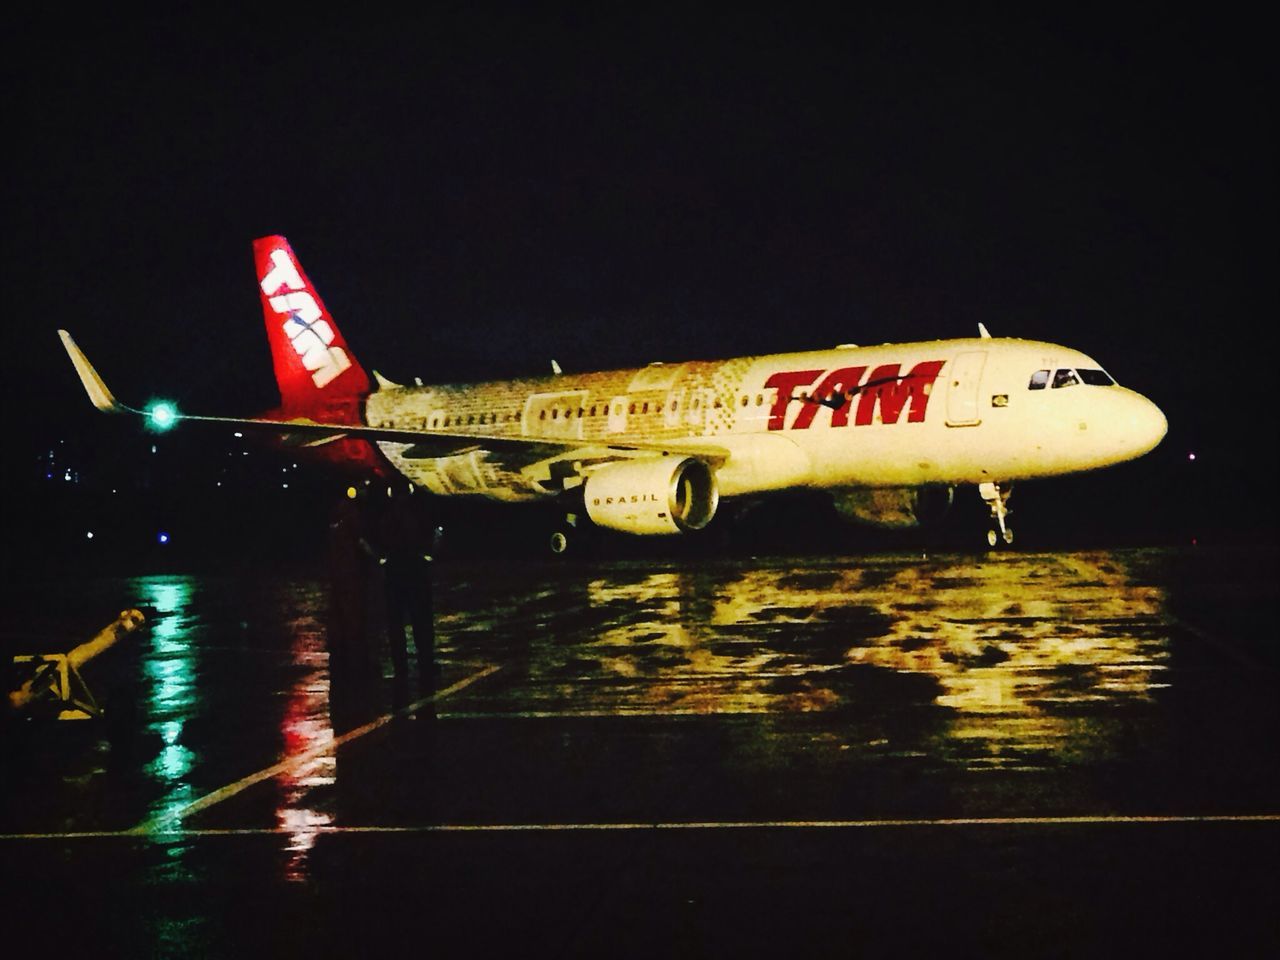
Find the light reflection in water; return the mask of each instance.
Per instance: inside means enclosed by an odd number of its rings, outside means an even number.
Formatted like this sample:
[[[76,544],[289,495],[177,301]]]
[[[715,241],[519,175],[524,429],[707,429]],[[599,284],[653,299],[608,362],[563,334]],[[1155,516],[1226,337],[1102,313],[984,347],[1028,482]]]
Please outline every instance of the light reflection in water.
[[[618,611],[622,616],[602,630],[592,648],[606,673],[626,677],[650,676],[656,671],[658,681],[642,687],[650,695],[642,713],[655,706],[670,712],[715,713],[741,713],[807,709],[794,694],[780,697],[769,692],[780,666],[776,654],[754,644],[724,644],[717,599],[759,589],[756,578],[769,576],[765,571],[734,571],[723,579],[685,572],[656,572],[637,582],[598,579],[588,584],[588,595],[593,608]],[[718,681],[705,684],[691,680]]]
[[[146,730],[159,736],[160,746],[157,755],[145,766],[145,771],[163,790],[150,809],[153,816],[162,816],[180,808],[195,799],[193,787],[187,779],[198,759],[198,754],[183,742],[184,726],[195,711],[200,666],[198,649],[194,641],[194,625],[188,614],[194,596],[194,580],[180,577],[146,577],[135,580],[135,588],[141,602],[154,610],[148,634],[149,641],[141,665],[146,685]]]
[[[316,617],[303,614],[288,623],[291,634],[290,649],[295,678],[287,693],[282,725],[284,759],[298,756],[334,739],[330,710],[330,683],[324,631]],[[288,836],[283,876],[289,881],[301,881],[307,878],[307,857],[321,831],[333,823],[333,814],[315,808],[315,789],[335,784],[336,758],[329,754],[322,754],[280,774],[276,779],[278,798],[276,813],[277,824]]]
[[[546,711],[558,713],[793,713],[811,711],[851,711],[862,718],[913,711],[930,719],[873,736],[887,756],[924,752],[977,769],[1057,763],[1085,753],[1096,759],[1113,749],[1097,725],[1098,709],[1142,708],[1166,682],[1168,654],[1164,590],[1142,579],[1139,555],[1098,553],[1065,555],[1004,554],[975,559],[877,558],[873,563],[808,561],[797,567],[749,567],[728,563],[653,572],[628,567],[607,572],[588,582],[579,607],[561,597],[530,654],[531,679]],[[452,615],[457,628],[502,630],[489,612]]]
[[[160,817],[180,809],[197,797],[190,778],[201,757],[187,742],[187,724],[198,708],[197,685],[200,679],[200,658],[196,625],[190,613],[196,593],[195,580],[182,577],[144,577],[133,580],[133,590],[140,604],[152,609],[141,663],[145,726],[157,744],[157,753],[143,768],[160,792],[150,806],[151,817]],[[161,910],[147,913],[147,927],[154,942],[146,952],[155,955],[175,955],[189,951],[190,943],[198,941],[209,920],[206,914],[175,916]],[[159,841],[147,882],[160,886],[198,883],[200,869],[189,859],[190,842]]]

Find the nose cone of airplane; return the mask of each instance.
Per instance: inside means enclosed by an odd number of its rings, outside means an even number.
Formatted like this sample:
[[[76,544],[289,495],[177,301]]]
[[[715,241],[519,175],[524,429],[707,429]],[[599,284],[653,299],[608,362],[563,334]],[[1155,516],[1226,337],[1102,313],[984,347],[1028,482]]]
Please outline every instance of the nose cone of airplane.
[[[1168,427],[1167,419],[1158,406],[1143,395],[1128,390],[1124,404],[1119,413],[1118,427],[1129,457],[1139,457],[1154,449],[1166,435]]]

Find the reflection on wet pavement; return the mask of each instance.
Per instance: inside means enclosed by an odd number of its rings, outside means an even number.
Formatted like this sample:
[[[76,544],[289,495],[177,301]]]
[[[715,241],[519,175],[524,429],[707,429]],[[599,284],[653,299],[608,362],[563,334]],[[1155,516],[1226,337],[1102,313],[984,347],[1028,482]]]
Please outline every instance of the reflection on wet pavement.
[[[587,577],[579,588],[565,577],[553,587],[535,584],[529,596],[490,596],[483,581],[458,581],[444,599],[441,631],[451,649],[524,664],[528,679],[518,688],[524,714],[590,715],[903,711],[931,707],[946,720],[925,742],[873,744],[875,748],[925,750],[969,767],[1062,763],[1074,753],[1106,751],[1108,745],[1088,713],[1142,707],[1166,684],[1168,629],[1163,588],[1143,575],[1143,556],[1100,554],[1008,555],[956,565],[955,559],[879,558],[869,568],[852,561],[749,567],[726,563],[691,569],[650,571],[626,565]]]
[[[191,802],[197,796],[189,775],[202,759],[198,746],[191,745],[188,727],[200,716],[201,648],[193,620],[198,601],[199,583],[185,577],[141,578],[133,584],[142,605],[150,610],[150,629],[145,638],[140,661],[140,686],[143,691],[145,730],[158,752],[142,768],[157,792],[150,793],[148,814],[160,817]],[[160,844],[147,872],[147,882],[158,886],[188,884],[200,880],[200,870],[189,862],[190,842],[167,842]],[[182,951],[201,939],[209,918],[200,914],[184,917],[161,915],[154,918],[150,930],[157,952]]]
[[[686,764],[719,778],[706,799],[652,788],[676,815],[715,816],[722,786],[737,801],[789,782],[786,804],[761,814],[855,816],[905,810],[903,777],[927,775],[945,791],[919,794],[920,810],[944,814],[958,776],[1031,773],[1057,778],[1040,793],[987,789],[981,809],[1063,810],[1073,803],[1136,806],[1173,794],[1165,783],[1182,749],[1208,757],[1226,743],[1242,761],[1235,776],[1252,791],[1238,806],[1256,807],[1269,761],[1259,760],[1255,700],[1223,698],[1203,671],[1221,669],[1219,653],[1181,633],[1170,611],[1169,556],[1159,550],[1091,553],[841,559],[440,567],[437,588],[438,649],[445,687],[486,670],[499,672],[437,705],[444,728],[437,741],[387,732],[336,751],[327,745],[387,711],[391,702],[385,649],[372,691],[352,693],[339,723],[334,690],[352,688],[334,672],[327,646],[328,595],[320,583],[286,578],[147,577],[93,586],[117,607],[136,604],[150,609],[150,630],[119,656],[134,674],[117,699],[138,703],[134,726],[125,723],[53,801],[9,796],[8,825],[29,830],[187,822],[190,806],[263,770],[274,783],[195,819],[196,825],[270,824],[285,837],[282,875],[304,880],[317,837],[332,828],[410,818],[557,817],[558,777],[568,773],[602,784],[592,767],[619,742],[647,763]],[[497,751],[484,774],[527,779],[532,794],[472,787],[460,765],[485,764],[486,751]],[[592,816],[640,815],[645,799],[612,772],[616,797]],[[1110,764],[1130,770],[1111,794],[1063,782]],[[1196,806],[1219,809],[1222,785],[1192,780],[1178,790]],[[586,761],[555,745],[555,731],[572,729],[590,752]],[[184,869],[183,845],[175,843],[160,867],[176,876]],[[387,738],[410,747],[409,765],[386,752]],[[436,770],[438,751],[452,751],[454,770]],[[429,811],[426,793],[439,793],[443,813]]]
[[[324,632],[314,620],[292,622],[293,638],[291,653],[295,669],[293,682],[286,695],[282,725],[284,759],[301,756],[334,739],[329,706],[330,685]],[[336,756],[321,753],[283,771],[275,780],[278,796],[277,821],[288,837],[284,873],[287,880],[298,881],[306,878],[306,858],[323,828],[333,823],[333,814],[310,807],[308,799],[316,788],[331,786],[335,781]]]
[[[1058,909],[1094,889],[1104,917],[1131,909],[1134,889],[1159,890],[1160,904],[1139,927],[1146,931],[1211,903],[1215,939],[1232,909],[1242,931],[1263,914],[1267,883],[1220,884],[1217,876],[1273,873],[1277,788],[1273,557],[1129,552],[548,565],[440,565],[436,592],[441,701],[394,718],[386,653],[364,682],[337,669],[328,651],[329,598],[324,583],[290,576],[150,577],[33,585],[13,618],[75,643],[124,606],[146,607],[151,627],[86,667],[86,679],[108,706],[104,723],[20,723],[0,739],[0,832],[31,881],[9,895],[22,916],[61,916],[70,902],[86,917],[80,947],[104,940],[137,956],[241,956],[246,942],[268,955],[357,955],[401,949],[416,936],[454,935],[469,952],[495,909],[528,908],[516,935],[594,916],[600,955],[638,914],[656,920],[655,956],[693,927],[754,945],[759,902],[783,903],[779,953],[794,949],[799,914],[842,924],[859,903],[892,917],[892,948],[922,908],[951,910],[938,938],[986,916],[987,942],[1024,946],[1049,916],[1069,944],[1076,915]],[[701,923],[686,911],[719,897],[735,924]],[[85,897],[85,877],[110,879]],[[381,628],[371,591],[370,632]],[[227,917],[249,917],[240,936]]]
[[[146,692],[146,730],[160,737],[159,753],[143,768],[161,789],[149,812],[153,815],[162,815],[195,799],[188,777],[199,756],[183,739],[184,728],[198,713],[198,685],[200,681],[200,647],[193,633],[190,612],[195,609],[197,583],[181,578],[144,578],[137,582],[138,593],[144,605],[153,610],[148,643],[141,661],[142,678]]]

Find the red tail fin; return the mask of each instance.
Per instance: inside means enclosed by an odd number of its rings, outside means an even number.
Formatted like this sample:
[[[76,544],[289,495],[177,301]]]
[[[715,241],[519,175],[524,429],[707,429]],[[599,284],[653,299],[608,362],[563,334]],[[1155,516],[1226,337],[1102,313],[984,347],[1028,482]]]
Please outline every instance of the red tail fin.
[[[322,411],[353,411],[358,408],[358,400],[369,394],[370,380],[350,351],[336,324],[303,271],[285,236],[267,236],[254,241],[255,264],[274,369],[281,396],[281,411],[287,415],[316,414]]]

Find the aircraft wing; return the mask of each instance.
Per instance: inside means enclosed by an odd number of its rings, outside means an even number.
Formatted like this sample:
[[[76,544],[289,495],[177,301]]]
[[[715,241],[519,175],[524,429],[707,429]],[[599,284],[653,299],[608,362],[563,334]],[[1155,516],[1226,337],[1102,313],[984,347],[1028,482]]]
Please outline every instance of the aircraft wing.
[[[422,459],[458,455],[480,450],[490,451],[504,459],[528,462],[560,458],[572,453],[575,459],[602,460],[649,455],[676,454],[697,457],[717,467],[730,457],[727,447],[695,440],[671,442],[592,440],[562,438],[494,436],[478,434],[326,423],[304,418],[281,420],[261,418],[241,418],[173,413],[173,421],[218,424],[245,430],[270,432],[281,436],[285,443],[302,447],[314,447],[348,437],[413,445],[407,454]],[[93,405],[103,412],[132,414],[147,418],[151,416],[147,411],[120,403],[67,331],[59,330],[59,335]]]
[[[174,420],[223,424],[241,429],[268,431],[283,435],[285,442],[302,447],[314,447],[346,437],[413,445],[406,455],[420,459],[458,455],[480,450],[535,460],[554,457],[570,452],[594,453],[601,456],[611,452],[665,454],[680,454],[698,457],[718,465],[729,457],[729,450],[723,446],[698,442],[611,441],[531,437],[506,437],[467,433],[463,434],[422,429],[399,429],[354,425],[330,424],[302,418],[280,420],[176,414]],[[147,416],[146,412],[125,407],[125,411]]]

